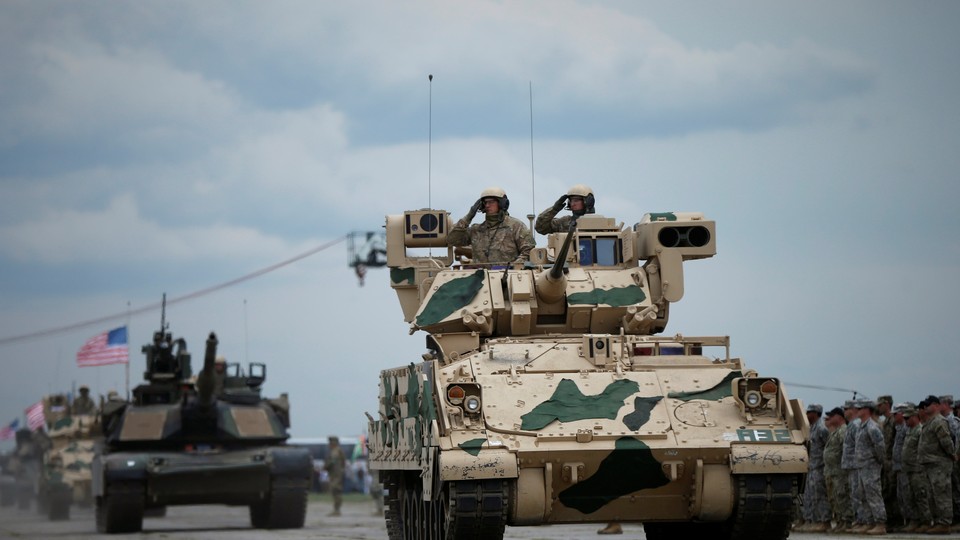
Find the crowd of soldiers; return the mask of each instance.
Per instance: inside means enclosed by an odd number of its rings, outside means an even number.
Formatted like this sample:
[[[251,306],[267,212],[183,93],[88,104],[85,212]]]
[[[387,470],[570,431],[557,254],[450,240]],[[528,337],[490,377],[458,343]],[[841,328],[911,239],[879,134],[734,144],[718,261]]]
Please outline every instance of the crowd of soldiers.
[[[809,468],[802,500],[802,516],[795,525],[795,530],[806,532],[882,535],[892,532],[947,534],[960,528],[960,466],[957,461],[960,450],[960,402],[955,403],[951,395],[929,396],[918,403],[906,402],[894,405],[891,395],[884,395],[875,400],[852,400],[823,414],[822,406],[814,404],[806,408],[811,431],[808,440]]]

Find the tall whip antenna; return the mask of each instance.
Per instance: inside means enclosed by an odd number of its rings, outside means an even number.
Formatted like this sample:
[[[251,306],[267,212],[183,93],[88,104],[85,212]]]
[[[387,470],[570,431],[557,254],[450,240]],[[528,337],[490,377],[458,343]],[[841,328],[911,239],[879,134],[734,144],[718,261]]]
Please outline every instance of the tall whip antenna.
[[[428,115],[428,208],[432,208],[432,83],[433,75],[429,73],[428,78],[429,92]]]
[[[533,220],[536,214],[535,193],[534,159],[533,148],[533,109],[532,86],[532,80],[529,83],[529,101],[530,123],[530,143],[531,165],[531,191],[532,213],[527,215],[530,222],[531,232],[536,235],[533,225]]]

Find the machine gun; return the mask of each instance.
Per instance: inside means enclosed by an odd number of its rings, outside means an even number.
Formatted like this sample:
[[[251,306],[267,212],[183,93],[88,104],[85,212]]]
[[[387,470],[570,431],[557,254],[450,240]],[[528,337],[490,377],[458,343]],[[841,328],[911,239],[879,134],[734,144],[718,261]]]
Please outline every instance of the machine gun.
[[[141,350],[145,354],[146,364],[144,379],[148,384],[138,386],[134,391],[134,401],[138,404],[174,403],[181,398],[183,381],[192,377],[191,356],[187,349],[186,341],[182,338],[173,339],[172,334],[167,331],[168,324],[165,320],[165,307],[166,295],[163,294],[160,330],[154,333],[152,343],[143,346]]]

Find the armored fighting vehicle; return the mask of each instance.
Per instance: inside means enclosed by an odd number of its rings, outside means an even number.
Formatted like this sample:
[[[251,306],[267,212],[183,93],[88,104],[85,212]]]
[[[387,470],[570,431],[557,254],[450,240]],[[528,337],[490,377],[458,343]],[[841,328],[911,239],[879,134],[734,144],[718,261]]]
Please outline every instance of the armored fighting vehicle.
[[[98,531],[108,533],[141,531],[145,514],[160,512],[169,505],[219,504],[248,506],[252,525],[257,528],[299,528],[303,526],[313,465],[307,449],[284,445],[290,428],[288,395],[269,400],[259,395],[266,376],[266,365],[252,362],[245,374],[238,365],[216,362],[217,337],[211,332],[206,342],[203,369],[193,378],[190,357],[184,338],[174,340],[161,322],[161,331],[155,332],[152,343],[142,347],[146,357],[145,383],[134,389],[132,402],[118,401],[105,403],[102,415],[104,446],[93,462],[93,486]],[[220,373],[217,363],[227,368]]]
[[[71,505],[89,506],[92,502],[92,485],[91,468],[96,442],[100,436],[99,418],[95,415],[72,415],[67,396],[63,394],[55,394],[42,398],[44,415],[47,428],[45,449],[37,484],[37,508],[40,513],[46,513],[50,520],[69,519]]]
[[[15,503],[20,510],[28,510],[35,497],[37,482],[40,473],[45,441],[45,436],[40,432],[34,432],[27,428],[20,428],[15,433],[16,446],[11,453],[5,456],[0,484],[0,506],[11,506]]]
[[[447,247],[446,235],[453,224],[445,210],[419,210],[386,217],[387,256],[391,282],[412,332],[426,331],[426,353],[404,366],[381,371],[378,417],[369,416],[369,466],[378,471],[388,493],[386,520],[389,538],[502,538],[506,526],[596,522],[643,522],[647,538],[786,539],[807,467],[806,438],[809,428],[800,402],[789,399],[779,378],[759,374],[731,355],[728,336],[664,336],[670,305],[684,296],[683,262],[712,257],[716,252],[716,224],[698,212],[647,214],[631,228],[599,215],[585,215],[572,222],[569,231],[548,235],[547,246],[532,249],[529,264],[496,267],[473,264]]]

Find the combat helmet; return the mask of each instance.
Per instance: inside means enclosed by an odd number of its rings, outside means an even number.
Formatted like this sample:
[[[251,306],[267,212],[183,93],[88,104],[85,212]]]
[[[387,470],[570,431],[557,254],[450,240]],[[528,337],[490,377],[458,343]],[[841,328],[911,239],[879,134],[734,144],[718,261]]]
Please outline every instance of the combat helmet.
[[[584,184],[576,184],[569,189],[567,193],[568,200],[567,209],[570,209],[569,198],[575,196],[583,198],[584,202],[584,208],[583,213],[587,214],[591,214],[595,213],[595,198],[591,188]]]
[[[504,211],[508,210],[509,204],[509,200],[505,191],[501,188],[496,186],[485,188],[479,197],[481,201],[486,198],[496,198],[498,202],[500,211]]]

